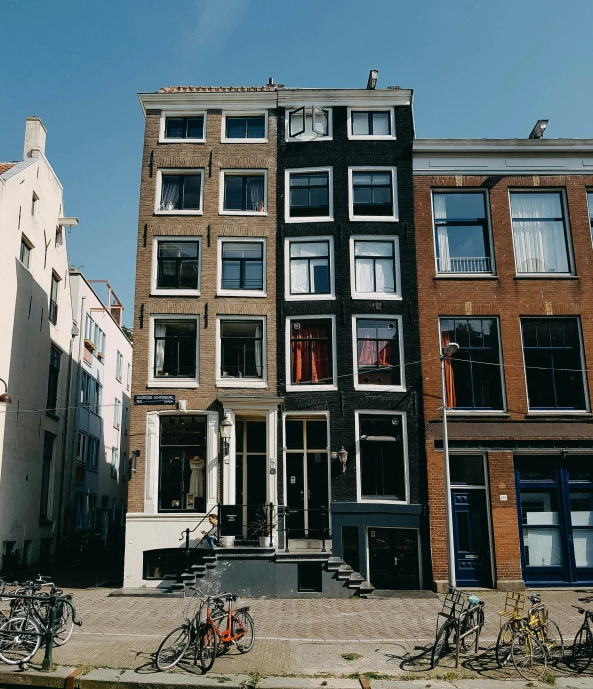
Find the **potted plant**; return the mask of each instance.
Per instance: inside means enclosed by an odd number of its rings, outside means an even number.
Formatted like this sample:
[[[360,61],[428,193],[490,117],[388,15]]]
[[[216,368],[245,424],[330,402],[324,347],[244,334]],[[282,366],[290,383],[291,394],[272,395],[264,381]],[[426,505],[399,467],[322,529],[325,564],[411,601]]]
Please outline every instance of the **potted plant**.
[[[251,537],[258,538],[261,546],[268,546],[270,543],[270,537],[272,533],[272,544],[277,546],[277,541],[273,533],[277,526],[277,520],[274,515],[270,519],[270,505],[264,504],[256,510],[256,512],[249,524],[248,531]]]

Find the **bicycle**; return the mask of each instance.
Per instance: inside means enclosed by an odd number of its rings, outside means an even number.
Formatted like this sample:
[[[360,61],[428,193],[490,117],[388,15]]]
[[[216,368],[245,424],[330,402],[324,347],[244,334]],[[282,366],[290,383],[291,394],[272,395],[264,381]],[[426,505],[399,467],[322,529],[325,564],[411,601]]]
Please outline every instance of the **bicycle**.
[[[431,667],[435,668],[443,654],[451,650],[450,640],[456,648],[458,644],[457,634],[459,634],[459,645],[466,651],[475,646],[480,631],[484,623],[484,602],[473,594],[468,595],[453,588],[445,598],[442,611],[437,615],[437,630],[431,656]],[[438,627],[440,617],[446,618],[444,622]],[[458,654],[455,660],[458,661]]]
[[[547,660],[548,654],[546,648],[538,638],[536,630],[531,628],[527,619],[524,618],[513,623],[513,639],[511,647],[511,658],[514,666],[520,676],[529,681],[537,681],[545,672],[547,668]]]
[[[511,658],[513,642],[516,635],[526,623],[530,631],[534,633],[542,646],[545,650],[547,658],[554,665],[560,663],[564,657],[564,644],[562,635],[558,626],[555,622],[549,619],[547,606],[543,604],[539,594],[533,594],[528,597],[532,605],[528,610],[527,618],[522,617],[525,601],[525,595],[517,592],[508,592],[505,604],[505,610],[499,613],[501,617],[501,625],[496,644],[496,657],[499,667],[504,667]],[[503,617],[509,617],[508,621],[502,624]]]
[[[220,594],[216,596],[205,596],[199,588],[191,587],[200,597],[200,602],[193,616],[186,615],[186,621],[167,635],[158,648],[156,655],[156,666],[161,671],[171,669],[183,659],[193,644],[193,661],[196,666],[199,660],[203,673],[209,672],[219,652],[218,645],[220,638],[222,646],[219,653],[226,652],[232,643],[242,653],[248,653],[254,645],[254,622],[246,607],[236,611],[232,611],[232,603],[238,597],[229,593]],[[226,629],[221,629],[223,619],[226,619]],[[207,611],[203,622],[202,618],[204,607]],[[225,610],[225,601],[230,604]]]
[[[576,635],[573,644],[571,659],[570,663],[577,673],[581,673],[587,670],[593,658],[593,634],[591,630],[591,623],[593,620],[593,611],[592,611],[576,605],[571,606],[577,609],[580,614],[584,614],[583,622]],[[593,596],[577,599],[581,602],[589,603],[593,602]]]

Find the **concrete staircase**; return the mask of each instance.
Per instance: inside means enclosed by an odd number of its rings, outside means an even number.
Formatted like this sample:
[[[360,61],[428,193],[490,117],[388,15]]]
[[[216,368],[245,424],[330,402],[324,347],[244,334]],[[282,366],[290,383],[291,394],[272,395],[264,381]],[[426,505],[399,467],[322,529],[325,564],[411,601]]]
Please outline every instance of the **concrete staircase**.
[[[170,576],[166,578],[170,583],[165,593],[188,596],[197,595],[192,587],[197,587],[209,593],[232,589],[239,592],[243,589],[248,596],[249,588],[246,582],[251,572],[256,579],[271,575],[271,581],[286,574],[292,576],[299,564],[320,563],[322,568],[322,577],[325,584],[320,595],[331,597],[353,597],[370,598],[375,589],[360,573],[356,572],[339,557],[332,556],[330,552],[322,552],[318,549],[305,548],[302,543],[290,542],[290,552],[278,551],[272,547],[253,547],[241,545],[229,548],[219,548],[203,556],[201,562],[191,566],[189,570],[177,576]],[[251,562],[251,568],[243,570],[244,576],[239,576],[241,566],[250,567]],[[281,572],[271,570],[278,567],[286,567]],[[268,595],[262,592],[251,595]],[[244,589],[239,588],[241,584],[245,585]],[[295,597],[304,595],[298,592]],[[289,597],[284,594],[277,597]]]

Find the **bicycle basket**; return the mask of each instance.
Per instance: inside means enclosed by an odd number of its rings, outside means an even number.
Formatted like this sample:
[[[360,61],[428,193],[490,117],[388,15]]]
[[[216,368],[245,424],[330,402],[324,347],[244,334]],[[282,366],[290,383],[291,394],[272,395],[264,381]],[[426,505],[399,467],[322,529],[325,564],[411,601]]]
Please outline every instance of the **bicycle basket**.
[[[466,593],[457,589],[451,589],[444,598],[441,615],[448,617],[459,616],[466,606],[468,602],[468,597]]]
[[[504,610],[500,611],[499,614],[502,617],[507,617],[509,618],[523,615],[526,599],[524,594],[519,592],[507,591]]]

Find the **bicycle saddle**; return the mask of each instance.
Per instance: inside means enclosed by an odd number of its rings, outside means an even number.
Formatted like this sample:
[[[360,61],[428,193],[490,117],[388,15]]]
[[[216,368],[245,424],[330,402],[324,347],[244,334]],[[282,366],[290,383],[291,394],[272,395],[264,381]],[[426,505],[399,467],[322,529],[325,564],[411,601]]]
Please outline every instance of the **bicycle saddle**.
[[[529,600],[534,604],[542,603],[541,602],[541,595],[537,594],[532,594],[529,596]]]

